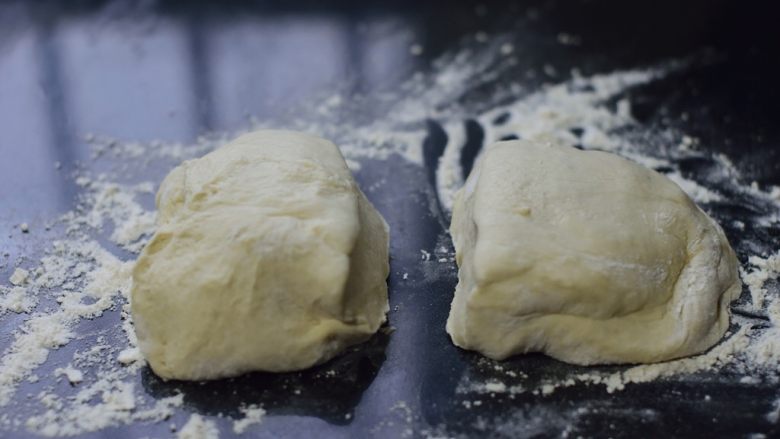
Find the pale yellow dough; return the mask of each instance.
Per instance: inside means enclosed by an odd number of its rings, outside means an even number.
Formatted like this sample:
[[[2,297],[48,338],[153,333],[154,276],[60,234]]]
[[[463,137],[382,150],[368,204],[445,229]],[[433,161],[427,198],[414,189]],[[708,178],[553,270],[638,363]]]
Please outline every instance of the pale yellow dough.
[[[259,131],[245,135],[198,160],[187,161],[172,171],[164,180],[157,194],[158,230],[141,255],[133,271],[132,312],[140,349],[156,374],[164,378],[191,380],[233,376],[249,371],[289,371],[307,368],[332,358],[348,346],[367,340],[383,324],[388,307],[386,279],[388,274],[388,228],[384,220],[357,187],[338,148],[330,142],[307,134],[285,131]]]
[[[455,344],[498,360],[526,352],[542,352],[560,360],[581,365],[656,362],[700,353],[717,343],[729,326],[729,303],[740,294],[737,259],[720,227],[691,201],[678,186],[662,175],[615,155],[551,144],[512,141],[496,143],[484,153],[462,189],[457,193],[452,215],[451,231],[457,254],[459,279],[446,328]]]

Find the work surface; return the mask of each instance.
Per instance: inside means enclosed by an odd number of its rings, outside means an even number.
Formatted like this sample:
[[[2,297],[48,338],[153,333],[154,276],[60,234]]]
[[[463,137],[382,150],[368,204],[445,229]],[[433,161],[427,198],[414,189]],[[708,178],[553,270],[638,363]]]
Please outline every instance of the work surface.
[[[613,377],[626,367],[578,368],[535,354],[495,363],[454,347],[443,328],[458,275],[447,230],[449,201],[483,145],[492,139],[550,134],[577,147],[613,150],[669,175],[723,226],[747,271],[749,256],[766,257],[780,248],[778,208],[769,188],[780,183],[780,99],[773,14],[723,2],[629,5],[624,2],[535,2],[501,5],[398,2],[395,6],[336,3],[187,5],[169,2],[10,2],[0,4],[0,282],[4,286],[17,265],[34,271],[54,240],[68,240],[66,229],[91,212],[105,213],[91,194],[111,184],[136,197],[143,212],[125,212],[122,220],[140,218],[154,206],[151,190],[182,159],[198,156],[234,134],[257,126],[300,129],[319,133],[341,145],[360,185],[392,227],[389,324],[370,341],[313,370],[290,374],[256,374],[208,383],[162,382],[147,367],[106,364],[129,344],[121,328],[122,294],[97,316],[64,323],[75,334],[64,342],[43,343],[49,357],[38,367],[20,365],[19,330],[30,319],[57,312],[59,287],[37,291],[37,309],[0,315],[0,395],[9,394],[0,412],[0,437],[20,437],[63,431],[64,418],[40,418],[47,410],[103,419],[106,413],[74,412],[74,396],[113,369],[121,376],[106,389],[98,388],[78,406],[103,404],[128,387],[131,403],[117,406],[103,426],[72,421],[73,432],[88,437],[165,437],[176,434],[195,412],[218,425],[222,437],[233,437],[232,423],[246,406],[261,406],[267,413],[243,434],[260,437],[434,437],[677,436],[736,437],[755,433],[779,435],[780,425],[772,415],[780,390],[775,376],[713,362],[710,369],[638,383],[622,378],[619,386],[594,383],[593,376]],[[102,225],[79,223],[83,232],[123,261],[136,258],[112,236],[114,215]],[[183,394],[165,421],[133,416],[159,399]],[[747,289],[734,307],[743,325],[770,326],[767,316],[750,308]],[[78,361],[79,355],[97,344],[109,346],[101,364]],[[71,364],[85,375],[71,384],[57,369]],[[46,394],[62,396],[63,406],[47,405]],[[777,283],[769,280],[767,298],[778,294]],[[9,373],[12,359],[20,369]]]

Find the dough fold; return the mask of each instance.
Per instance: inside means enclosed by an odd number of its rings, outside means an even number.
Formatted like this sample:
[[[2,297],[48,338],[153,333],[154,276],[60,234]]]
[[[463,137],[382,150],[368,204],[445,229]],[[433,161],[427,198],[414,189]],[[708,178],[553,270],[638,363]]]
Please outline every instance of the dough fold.
[[[612,154],[579,150],[562,145],[512,141],[496,143],[485,151],[455,199],[451,227],[460,274],[446,328],[455,344],[498,360],[525,352],[541,352],[563,361],[580,365],[657,362],[700,353],[715,344],[729,327],[728,305],[741,292],[736,258],[721,228],[689,199],[677,185],[660,174]]]
[[[157,194],[158,229],[134,267],[131,307],[140,349],[156,374],[167,379],[199,380],[233,376],[250,371],[282,372],[303,369],[327,361],[351,345],[367,340],[385,320],[388,305],[386,280],[388,273],[388,225],[358,188],[337,146],[325,140],[297,132],[265,130],[247,134],[197,160],[184,162],[165,178]]]

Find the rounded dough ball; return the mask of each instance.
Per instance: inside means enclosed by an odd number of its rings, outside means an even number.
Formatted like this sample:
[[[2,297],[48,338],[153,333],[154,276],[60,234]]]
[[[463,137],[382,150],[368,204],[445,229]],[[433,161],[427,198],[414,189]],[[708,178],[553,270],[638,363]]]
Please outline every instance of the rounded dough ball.
[[[728,304],[740,294],[736,257],[720,227],[691,201],[679,187],[662,175],[620,157],[603,152],[583,151],[564,146],[511,141],[497,143],[485,152],[455,199],[451,227],[459,268],[459,279],[446,328],[456,345],[500,360],[524,352],[543,352],[559,360],[577,364],[639,363],[663,361],[702,352],[720,340],[729,325]]]
[[[194,380],[233,376],[249,371],[289,371],[303,369],[328,360],[348,346],[367,340],[384,322],[388,306],[386,280],[388,273],[388,226],[356,185],[338,148],[330,142],[307,134],[284,131],[258,131],[241,137],[202,158],[183,163],[166,177],[157,193],[158,231],[143,251],[133,271],[132,314],[140,348],[155,373],[164,378]]]

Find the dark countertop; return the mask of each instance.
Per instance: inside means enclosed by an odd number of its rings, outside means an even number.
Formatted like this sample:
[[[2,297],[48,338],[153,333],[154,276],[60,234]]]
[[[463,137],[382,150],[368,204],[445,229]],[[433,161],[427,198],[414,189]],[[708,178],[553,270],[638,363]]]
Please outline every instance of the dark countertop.
[[[127,140],[192,142],[200,133],[246,128],[250,116],[283,124],[306,100],[337,88],[359,95],[391,90],[416,71],[427,71],[434,59],[477,31],[508,35],[525,65],[551,64],[562,73],[577,67],[584,75],[642,66],[693,54],[710,53],[712,61],[681,70],[663,80],[632,90],[633,115],[644,125],[661,127],[672,123],[695,136],[712,151],[725,153],[746,176],[762,185],[780,185],[780,103],[778,33],[772,8],[747,2],[610,2],[602,1],[501,3],[391,2],[376,5],[359,2],[125,2],[79,1],[71,2],[2,2],[0,8],[0,246],[10,259],[39,256],[53,237],[45,233],[19,234],[15,225],[27,221],[34,230],[72,207],[78,190],[68,171],[94,167],[84,134],[97,133]],[[318,369],[289,375],[258,374],[206,384],[163,383],[146,369],[139,379],[143,390],[156,397],[183,390],[186,402],[175,420],[180,426],[190,412],[235,415],[239,403],[261,403],[269,414],[257,431],[261,437],[396,437],[436,432],[480,437],[559,436],[568,424],[581,436],[743,437],[755,432],[779,437],[780,426],[765,419],[779,393],[778,387],[740,383],[735,376],[712,376],[629,385],[624,391],[608,394],[603,388],[574,386],[546,396],[523,393],[512,399],[500,395],[477,407],[465,408],[455,388],[463,374],[488,378],[492,375],[477,355],[454,348],[443,329],[457,276],[454,265],[443,267],[433,280],[420,265],[420,249],[434,249],[444,222],[419,202],[436,194],[425,171],[393,157],[386,161],[365,161],[356,176],[363,188],[386,178],[404,185],[385,185],[368,194],[393,227],[390,334],[382,334],[324,367],[339,372],[333,380],[321,381]],[[539,370],[564,374],[571,367],[539,355],[526,355],[503,364],[534,377]],[[159,437],[169,435],[168,423],[114,427],[85,437]],[[8,347],[10,333],[24,317],[0,316],[0,349]],[[538,417],[535,413],[574,413],[586,400],[592,410],[574,417]],[[580,36],[583,43],[572,47],[556,43],[560,32]],[[780,232],[775,226],[764,239],[777,248]],[[408,54],[412,42],[425,48],[421,57]],[[462,98],[478,101],[483,90],[475,90]],[[0,269],[0,279],[10,275],[9,267]],[[528,87],[538,86],[534,79],[526,79]],[[0,436],[25,435],[0,431]]]

